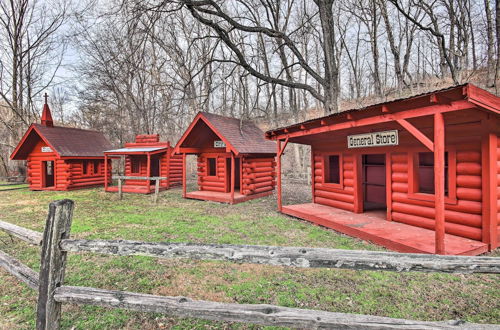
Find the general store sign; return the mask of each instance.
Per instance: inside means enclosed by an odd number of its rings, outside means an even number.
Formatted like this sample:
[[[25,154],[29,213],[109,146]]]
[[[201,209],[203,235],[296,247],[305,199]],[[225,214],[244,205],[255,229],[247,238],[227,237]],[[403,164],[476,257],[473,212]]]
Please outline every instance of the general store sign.
[[[226,146],[225,142],[220,140],[216,140],[215,142],[214,140],[214,148],[225,148]]]
[[[392,130],[388,131],[360,134],[347,136],[348,149],[349,148],[377,147],[382,146],[393,146],[399,144],[398,134],[398,130]]]
[[[41,147],[41,152],[46,153],[52,152],[54,151],[50,148],[52,147],[45,146],[43,147]]]

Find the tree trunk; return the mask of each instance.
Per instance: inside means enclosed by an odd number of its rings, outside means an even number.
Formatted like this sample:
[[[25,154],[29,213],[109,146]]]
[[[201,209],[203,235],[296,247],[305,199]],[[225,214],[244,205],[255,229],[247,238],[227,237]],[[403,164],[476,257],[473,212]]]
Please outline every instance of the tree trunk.
[[[496,0],[496,31],[497,51],[497,58],[496,62],[495,79],[494,85],[497,89],[497,85],[496,82],[498,79],[500,75],[500,0]]]
[[[494,58],[495,54],[494,47],[493,24],[492,18],[492,14],[489,0],[484,0],[487,28],[487,57],[488,55],[487,62],[487,86],[494,86],[494,80],[495,74],[494,69]]]
[[[325,66],[325,81],[323,86],[324,90],[324,110],[325,114],[336,113],[339,111],[338,106],[339,88],[338,83],[339,71],[336,57],[335,44],[335,32],[333,14],[333,6],[334,0],[315,0],[319,10],[324,43],[323,42],[323,47]]]

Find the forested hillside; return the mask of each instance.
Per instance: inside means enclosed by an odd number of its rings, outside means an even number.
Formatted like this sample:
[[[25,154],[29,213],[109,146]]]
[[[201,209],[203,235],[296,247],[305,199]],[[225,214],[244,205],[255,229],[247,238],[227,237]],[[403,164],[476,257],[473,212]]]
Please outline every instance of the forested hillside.
[[[130,140],[138,133],[158,133],[175,143],[198,110],[257,120],[262,127],[269,128],[311,117],[456,84],[471,82],[496,93],[499,71],[500,3],[492,0],[244,0],[230,1],[208,0],[136,1],[0,0],[0,172],[4,175],[16,172],[19,165],[8,161],[8,156],[29,124],[37,120],[41,112],[42,94],[47,91],[58,124],[102,130],[116,146]],[[296,147],[293,152],[299,167],[306,167],[301,148]]]

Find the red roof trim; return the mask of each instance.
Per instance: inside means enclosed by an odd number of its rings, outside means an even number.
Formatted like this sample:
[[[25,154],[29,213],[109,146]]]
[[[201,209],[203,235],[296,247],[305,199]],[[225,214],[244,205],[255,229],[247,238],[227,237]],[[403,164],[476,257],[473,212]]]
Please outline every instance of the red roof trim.
[[[216,129],[204,115],[201,111],[195,117],[194,119],[178,142],[175,147],[175,153],[180,153],[180,147],[185,140],[189,135],[199,120],[202,120],[218,137],[222,139],[226,145],[226,152],[228,147],[236,154],[234,155],[239,155],[239,151],[235,149],[227,139]]]
[[[27,131],[25,133],[23,137],[14,150],[11,155],[10,158],[12,160],[16,157],[19,151],[24,144],[29,135],[33,130],[37,133],[41,140],[47,144],[53,150],[57,157],[57,158],[61,158],[61,157],[57,150],[49,142],[38,130],[34,124],[31,124]]]

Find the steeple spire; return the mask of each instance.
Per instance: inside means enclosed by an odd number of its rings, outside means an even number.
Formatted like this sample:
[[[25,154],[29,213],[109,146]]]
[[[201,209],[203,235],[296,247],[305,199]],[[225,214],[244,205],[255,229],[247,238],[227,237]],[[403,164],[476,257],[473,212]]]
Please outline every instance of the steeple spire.
[[[46,92],[44,95],[45,103],[43,107],[43,110],[41,120],[41,124],[44,126],[51,127],[55,126],[53,124],[53,120],[52,118],[50,109],[48,105],[48,95]]]

